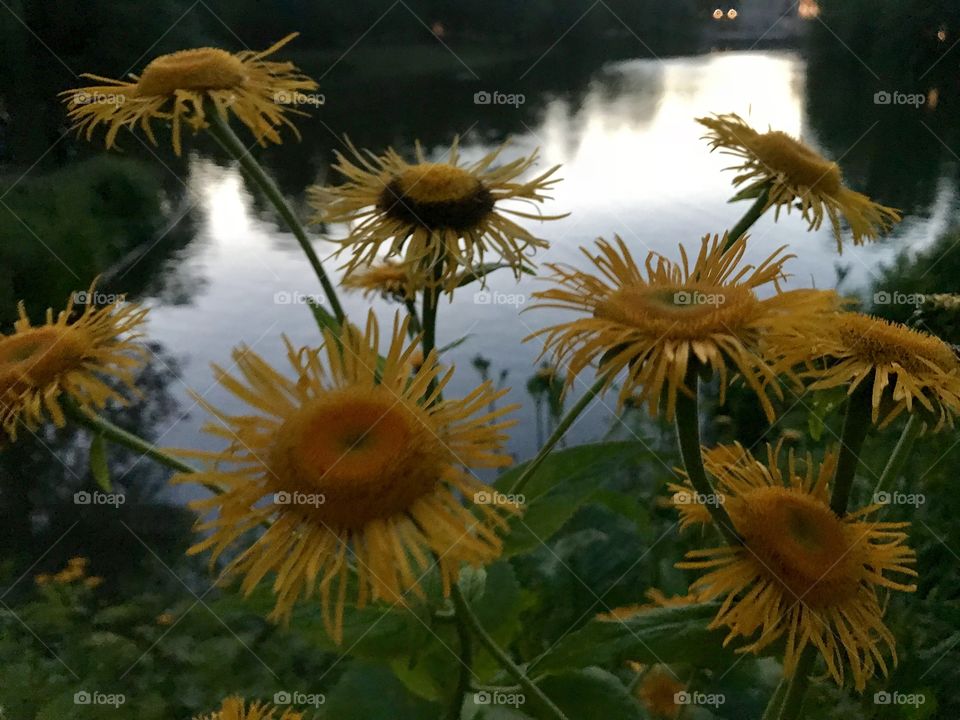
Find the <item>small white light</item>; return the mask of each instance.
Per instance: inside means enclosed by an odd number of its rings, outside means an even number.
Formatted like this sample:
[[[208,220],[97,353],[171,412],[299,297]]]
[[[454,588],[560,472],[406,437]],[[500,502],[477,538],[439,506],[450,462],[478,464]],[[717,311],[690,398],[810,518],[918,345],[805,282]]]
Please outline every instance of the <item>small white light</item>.
[[[738,16],[738,11],[735,9],[731,8],[727,13],[727,17],[731,20],[735,20]]]
[[[723,12],[720,8],[718,8],[713,12],[713,16],[715,20],[719,20],[723,18],[724,13]]]

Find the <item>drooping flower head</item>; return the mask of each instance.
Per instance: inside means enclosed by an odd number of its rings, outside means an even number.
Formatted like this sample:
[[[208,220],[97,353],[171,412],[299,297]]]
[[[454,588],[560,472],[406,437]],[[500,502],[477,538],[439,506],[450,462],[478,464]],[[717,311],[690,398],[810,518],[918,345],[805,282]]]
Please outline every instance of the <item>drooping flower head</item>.
[[[641,269],[619,236],[614,244],[597,240],[598,253],[582,250],[599,272],[595,275],[565,265],[550,265],[557,287],[533,294],[541,301],[534,307],[555,307],[589,314],[585,317],[540,330],[526,339],[545,336],[544,353],[552,353],[556,364],[568,366],[567,385],[592,362],[599,360],[598,372],[609,387],[621,372],[627,373],[620,392],[621,406],[634,395],[638,403],[646,403],[652,416],[664,398],[666,418],[672,420],[677,392],[690,393],[686,379],[687,369],[695,362],[720,375],[721,404],[730,375],[737,372],[756,393],[769,418],[775,414],[768,392],[783,397],[775,374],[762,355],[765,335],[778,327],[792,327],[798,332],[813,332],[823,313],[836,305],[835,293],[815,290],[782,291],[783,263],[791,257],[778,250],[758,266],[742,263],[747,238],[741,238],[725,251],[724,240],[707,235],[692,266],[682,245],[679,264],[651,251]],[[756,291],[764,289],[773,293],[762,299]]]
[[[177,156],[181,154],[181,125],[185,123],[195,131],[207,127],[206,114],[210,107],[225,119],[231,114],[251,130],[258,144],[281,143],[279,128],[285,125],[299,135],[287,115],[304,113],[295,108],[318,86],[315,82],[299,72],[292,63],[265,60],[297,36],[294,32],[260,53],[248,50],[235,53],[208,47],[184,50],[156,57],[144,69],[140,76],[131,75],[132,81],[116,80],[90,74],[81,76],[103,84],[68,90],[63,93],[74,128],[89,140],[99,125],[107,127],[105,143],[108,149],[114,145],[120,129],[134,130],[138,125],[153,144],[157,145],[152,126],[153,120],[170,121],[172,128],[172,145]]]
[[[258,702],[253,702],[248,705],[241,697],[231,696],[223,700],[220,708],[212,713],[196,717],[195,720],[302,720],[303,714],[288,708],[282,709],[266,704]]]
[[[784,207],[789,213],[796,204],[811,230],[819,229],[825,217],[829,218],[837,243],[838,251],[842,253],[841,216],[849,224],[855,246],[874,239],[901,220],[900,212],[874,202],[868,197],[845,186],[840,165],[821,156],[806,144],[781,131],[757,132],[735,113],[697,119],[710,130],[705,137],[713,150],[719,149],[740,159],[742,164],[729,168],[740,173],[732,180],[735,187],[745,186],[740,194],[752,196],[763,189],[768,189],[767,209],[774,208],[777,218]]]
[[[848,386],[851,394],[864,383],[871,384],[872,420],[883,428],[905,411],[920,414],[927,425],[937,430],[953,424],[954,417],[960,413],[960,362],[954,348],[936,336],[890,321],[854,312],[832,314],[821,333],[811,338],[791,333],[778,339],[776,344],[782,354],[784,365],[807,365],[811,390]]]
[[[429,286],[452,290],[464,272],[476,271],[490,253],[511,266],[517,276],[530,264],[528,254],[549,245],[512,220],[510,216],[544,221],[559,217],[519,211],[508,204],[512,200],[540,203],[549,198],[544,194],[556,181],[557,166],[529,180],[518,180],[538,161],[537,153],[494,167],[506,144],[471,164],[460,164],[459,141],[455,139],[446,162],[429,162],[419,142],[416,146],[416,162],[409,163],[391,147],[381,156],[349,146],[353,159],[338,152],[336,169],[347,179],[343,185],[311,189],[317,222],[353,224],[348,238],[341,241],[344,250],[353,253],[346,264],[347,277],[373,263],[379,254],[395,259],[411,274],[424,275]]]
[[[739,637],[753,640],[737,652],[758,652],[777,641],[784,640],[784,672],[791,677],[802,651],[810,644],[822,655],[831,676],[842,686],[847,668],[860,692],[877,668],[887,674],[886,653],[896,661],[894,637],[884,623],[878,588],[910,592],[916,587],[889,575],[916,576],[914,552],[905,544],[907,523],[876,522],[867,518],[882,506],[872,505],[839,518],[830,508],[828,484],[836,465],[836,454],[830,453],[819,466],[808,456],[802,466],[790,452],[785,472],[780,466],[781,446],[769,450],[766,464],[738,446],[705,451],[705,468],[714,478],[742,544],[692,551],[678,567],[708,571],[690,587],[703,600],[723,599],[722,605],[710,628],[728,627],[727,643]]]
[[[119,299],[104,308],[96,308],[93,301],[98,295],[92,286],[89,292],[72,294],[65,310],[54,318],[52,309],[47,309],[45,325],[33,326],[22,302],[18,305],[19,316],[10,335],[0,335],[0,426],[11,440],[16,440],[18,422],[34,431],[48,416],[58,428],[66,424],[61,402],[65,397],[86,411],[102,410],[110,400],[125,405],[124,389],[135,394],[134,377],[145,361],[145,350],[138,341],[147,310]]]
[[[475,495],[485,487],[468,469],[508,466],[510,458],[500,452],[509,423],[501,419],[515,405],[489,412],[485,409],[504,393],[486,382],[462,399],[439,398],[452,375],[452,369],[441,375],[433,352],[416,372],[410,372],[417,341],[405,341],[406,323],[395,322],[388,353],[382,361],[378,357],[379,330],[371,312],[365,332],[349,327],[339,338],[327,330],[322,348],[297,350],[288,344],[288,357],[295,377],[287,378],[250,350],[241,347],[232,354],[239,376],[214,367],[219,383],[251,407],[245,414],[232,415],[204,404],[216,419],[204,429],[230,443],[223,452],[183,452],[215,463],[204,473],[178,476],[177,480],[221,487],[224,493],[193,503],[195,508],[217,514],[197,528],[209,535],[190,550],[194,554],[212,548],[212,561],[250,529],[269,522],[268,528],[228,564],[225,575],[243,576],[242,589],[248,593],[271,571],[276,602],[271,618],[286,619],[297,601],[319,594],[324,620],[331,635],[339,643],[348,586],[355,574],[358,606],[373,600],[403,603],[407,592],[422,596],[421,579],[436,566],[446,593],[457,577],[461,563],[484,564],[499,556],[506,514],[516,507],[475,504]]]
[[[343,287],[362,291],[364,296],[368,298],[377,295],[400,302],[412,301],[416,299],[417,291],[426,285],[422,277],[411,275],[407,269],[395,262],[387,261],[369,265],[358,270],[345,278],[342,283]]]

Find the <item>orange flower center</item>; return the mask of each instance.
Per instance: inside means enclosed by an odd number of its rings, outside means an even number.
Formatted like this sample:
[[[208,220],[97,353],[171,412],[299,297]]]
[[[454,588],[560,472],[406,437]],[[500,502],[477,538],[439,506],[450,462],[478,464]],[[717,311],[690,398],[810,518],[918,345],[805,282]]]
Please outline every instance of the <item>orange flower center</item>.
[[[763,134],[759,134],[749,140],[748,144],[759,160],[767,169],[786,175],[793,184],[802,187],[809,187],[828,194],[838,193],[842,186],[842,173],[838,164],[825,159],[807,146],[783,132],[774,131]]]
[[[378,207],[390,217],[411,225],[418,225],[431,229],[450,229],[465,231],[480,225],[494,207],[494,198],[478,177],[463,169],[447,163],[421,163],[409,167],[392,179],[385,187],[378,202]]]
[[[45,385],[55,380],[62,374],[77,367],[82,362],[89,344],[83,331],[76,328],[45,326],[24,331],[0,339],[0,395],[11,391],[16,392]]]
[[[148,64],[138,82],[137,89],[139,95],[147,97],[172,95],[176,90],[190,90],[199,91],[232,89],[243,85],[247,76],[242,61],[228,52],[214,48],[201,48],[179,51],[171,54],[159,56]]]
[[[833,605],[857,593],[863,560],[862,554],[843,521],[822,501],[794,488],[778,487],[764,487],[746,493],[729,507],[731,517],[749,552],[758,562],[764,574],[806,605],[816,607]]]
[[[417,202],[428,203],[462,201],[476,194],[481,185],[480,180],[464,169],[445,163],[423,163],[410,167],[402,172],[395,180],[397,188],[407,197]]]
[[[864,315],[851,313],[841,315],[838,319],[840,336],[849,353],[871,365],[879,366],[896,364],[908,372],[915,373],[936,371],[947,372],[960,370],[960,363],[951,348],[940,339],[901,325],[893,324]]]
[[[333,528],[358,529],[371,521],[404,513],[420,498],[434,489],[450,461],[449,452],[430,430],[419,408],[409,406],[382,387],[334,390],[307,403],[285,421],[277,432],[268,463],[270,471],[268,482],[274,491],[277,504],[288,505]]]

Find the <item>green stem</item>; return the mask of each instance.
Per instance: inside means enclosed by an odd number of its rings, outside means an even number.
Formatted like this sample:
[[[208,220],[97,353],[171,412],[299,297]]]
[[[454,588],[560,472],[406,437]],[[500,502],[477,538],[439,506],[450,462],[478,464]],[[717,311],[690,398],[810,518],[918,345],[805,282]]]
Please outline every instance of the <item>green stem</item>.
[[[871,376],[864,379],[848,398],[845,417],[840,439],[840,446],[830,506],[833,511],[841,518],[845,515],[860,459],[860,454],[867,434],[871,425],[872,391],[873,380]]]
[[[79,424],[102,436],[106,439],[148,457],[181,473],[196,473],[197,469],[160,450],[147,441],[117,426],[103,418],[81,409],[71,402],[66,400],[62,400],[62,406],[65,414]]]
[[[566,716],[526,674],[522,668],[514,662],[507,652],[499,646],[495,640],[486,631],[477,617],[473,612],[457,585],[453,585],[452,592],[452,597],[458,616],[464,620],[479,640],[481,644],[501,666],[529,695],[537,699],[554,720],[569,720]]]
[[[510,490],[510,494],[516,494],[521,491],[547,457],[592,400],[602,389],[605,383],[605,379],[599,379],[567,413],[559,423],[544,446],[540,450],[537,456],[529,462],[521,474],[514,483]]]
[[[874,498],[880,492],[890,489],[896,481],[900,474],[913,447],[914,443],[922,428],[923,424],[915,415],[911,415],[908,420],[894,449],[874,489]]]
[[[422,327],[417,312],[416,306],[414,300],[408,299],[404,301],[404,302],[409,318],[408,331],[411,338],[414,338],[422,332]]]
[[[220,116],[216,109],[211,108],[207,115],[210,120],[209,130],[222,147],[239,163],[250,179],[254,181],[273,205],[296,238],[320,282],[329,303],[339,324],[343,325],[345,316],[333,286],[301,223],[276,184],[234,133],[225,119]]]
[[[808,645],[801,654],[794,673],[784,694],[778,720],[797,720],[802,717],[803,702],[809,685],[810,676],[816,657],[816,651],[812,645]]]
[[[678,392],[676,400],[675,421],[679,446],[685,470],[695,490],[708,501],[705,505],[723,536],[730,545],[742,544],[730,518],[706,474],[702,458],[699,425],[699,365],[694,361],[688,367],[684,384],[692,392],[689,396],[682,392]]]
[[[460,613],[456,613],[455,617],[459,646],[459,653],[460,669],[457,686],[453,695],[447,716],[448,720],[460,720],[462,712],[464,697],[470,691],[472,671],[472,640],[469,629]]]
[[[755,202],[747,212],[733,228],[729,231],[726,244],[724,249],[728,249],[731,246],[753,226],[762,216],[766,210],[769,196],[769,189],[765,188],[758,197]]]
[[[765,710],[761,720],[778,720],[782,711],[785,694],[789,685],[789,681],[785,678],[781,678]]]

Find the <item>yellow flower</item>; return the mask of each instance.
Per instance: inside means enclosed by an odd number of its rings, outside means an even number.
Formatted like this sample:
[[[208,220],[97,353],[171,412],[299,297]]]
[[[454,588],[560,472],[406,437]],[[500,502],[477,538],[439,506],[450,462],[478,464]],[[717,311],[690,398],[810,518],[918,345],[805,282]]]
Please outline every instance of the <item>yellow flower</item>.
[[[767,465],[735,445],[741,461],[730,463],[731,448],[706,452],[705,465],[725,497],[725,507],[743,544],[691,551],[677,567],[710,571],[695,581],[690,588],[703,600],[724,599],[711,628],[729,627],[728,643],[738,637],[757,637],[738,652],[757,652],[781,639],[785,639],[784,670],[791,677],[800,655],[809,644],[823,656],[831,676],[842,686],[847,665],[860,692],[878,667],[887,674],[884,645],[896,661],[894,637],[883,621],[883,610],[877,596],[878,587],[910,592],[916,588],[887,577],[892,573],[915,577],[915,553],[905,545],[907,524],[866,520],[880,505],[869,506],[840,518],[830,509],[827,484],[837,461],[831,452],[818,469],[808,456],[803,473],[790,452],[785,474],[778,465],[780,447],[769,449]]]
[[[840,165],[821,156],[805,144],[781,131],[757,132],[735,113],[697,119],[710,130],[705,137],[713,150],[720,148],[725,153],[740,158],[742,164],[729,168],[739,172],[732,182],[737,187],[747,184],[742,193],[758,192],[768,188],[769,198],[765,209],[775,208],[776,218],[784,207],[788,213],[798,204],[803,218],[808,222],[811,230],[820,228],[825,217],[829,217],[837,243],[838,251],[842,252],[840,217],[844,218],[850,226],[855,246],[874,239],[902,219],[897,210],[874,203],[869,197],[845,187]]]
[[[461,400],[439,398],[453,374],[451,369],[440,376],[434,352],[413,375],[410,363],[417,341],[405,341],[406,324],[395,320],[389,351],[378,368],[378,326],[371,313],[364,333],[349,327],[339,339],[327,330],[322,348],[296,350],[286,343],[295,379],[287,379],[250,350],[240,348],[232,356],[241,376],[235,377],[215,366],[217,381],[252,408],[237,416],[206,406],[217,419],[206,426],[206,432],[231,442],[226,451],[209,453],[184,451],[215,463],[208,471],[177,477],[178,481],[221,486],[223,494],[194,503],[194,507],[217,515],[197,528],[209,536],[190,549],[193,554],[212,548],[212,561],[247,531],[269,521],[271,525],[228,566],[227,575],[243,575],[242,589],[248,593],[272,570],[276,604],[271,618],[288,619],[295,603],[319,592],[325,624],[334,640],[341,642],[344,605],[353,567],[359,607],[374,599],[401,604],[407,591],[422,597],[420,579],[436,565],[447,594],[463,561],[477,566],[497,558],[502,544],[497,532],[506,528],[505,514],[517,508],[474,504],[475,494],[486,488],[466,467],[505,467],[511,460],[500,452],[508,425],[500,419],[516,405],[487,413],[485,409],[504,393],[486,382]]]
[[[39,586],[42,587],[50,584],[53,579],[52,575],[48,573],[41,573],[36,575],[34,579],[35,583]]]
[[[150,62],[139,77],[132,76],[132,82],[85,74],[81,76],[103,84],[68,90],[63,93],[74,128],[90,139],[99,125],[107,126],[106,148],[112,147],[121,128],[132,130],[138,125],[155,146],[156,142],[151,122],[155,120],[171,121],[173,149],[178,156],[181,152],[181,124],[185,123],[197,131],[206,127],[206,112],[211,109],[225,119],[231,113],[250,130],[261,145],[282,143],[278,130],[284,124],[299,135],[287,115],[303,113],[293,108],[299,97],[316,89],[316,83],[298,71],[292,63],[265,60],[298,35],[293,32],[263,52],[245,51],[233,54],[217,48],[195,48],[159,56]]]
[[[156,623],[161,626],[170,626],[176,621],[176,617],[172,613],[164,612],[156,617]]]
[[[777,329],[812,333],[822,315],[837,304],[833,292],[810,290],[783,291],[780,287],[786,257],[780,248],[758,267],[741,263],[747,245],[745,236],[724,251],[724,240],[706,235],[692,267],[682,246],[680,264],[650,252],[642,271],[619,236],[615,245],[598,239],[598,254],[582,251],[599,272],[599,276],[562,265],[550,265],[557,287],[533,294],[541,301],[537,306],[584,312],[590,315],[538,331],[526,339],[546,335],[543,353],[553,353],[555,364],[568,364],[567,387],[589,365],[599,359],[598,371],[608,388],[622,371],[627,371],[618,400],[622,407],[632,395],[654,415],[664,397],[666,419],[673,419],[677,392],[690,393],[686,380],[687,371],[695,362],[719,375],[721,405],[730,373],[738,373],[756,393],[767,416],[772,419],[775,413],[767,392],[783,397],[776,375],[762,356],[765,335]],[[765,299],[757,296],[757,289],[772,290]]]
[[[247,705],[242,698],[234,696],[224,699],[220,709],[210,714],[196,717],[195,720],[302,720],[303,715],[290,709],[281,710],[275,707],[257,702]]]
[[[45,325],[32,326],[22,303],[18,306],[19,316],[10,335],[0,335],[0,425],[12,441],[16,439],[18,421],[33,431],[48,414],[58,428],[66,423],[60,403],[64,395],[85,410],[100,410],[111,400],[124,404],[124,398],[104,381],[109,378],[135,393],[134,375],[144,362],[144,349],[136,341],[148,310],[121,301],[97,310],[92,303],[95,293],[92,288],[88,293],[76,293],[88,300],[78,318],[73,317],[78,310],[72,296],[67,306],[54,320],[52,310],[47,310]]]
[[[654,717],[668,719],[677,717],[682,706],[676,702],[676,695],[686,690],[686,685],[678,680],[670,670],[663,666],[655,666],[647,671],[637,687],[636,694],[644,706]]]
[[[458,139],[454,140],[447,162],[428,162],[418,142],[416,146],[417,163],[410,164],[391,148],[382,157],[350,147],[353,160],[338,152],[336,169],[348,180],[343,185],[311,189],[312,203],[317,211],[316,222],[353,224],[350,235],[340,243],[353,254],[346,265],[347,277],[371,264],[385,247],[387,259],[396,257],[410,275],[423,275],[429,286],[453,290],[463,272],[477,271],[489,252],[511,266],[518,278],[524,268],[530,268],[530,251],[549,246],[507,216],[539,220],[556,219],[561,216],[545,216],[503,207],[504,201],[517,200],[540,203],[549,198],[544,193],[559,180],[552,177],[559,165],[528,181],[516,180],[537,162],[538,152],[491,169],[506,144],[471,164],[460,165]]]
[[[104,578],[97,576],[91,576],[85,578],[83,582],[84,586],[89,589],[95,589],[104,583]]]
[[[410,274],[408,269],[396,263],[388,261],[369,265],[360,269],[344,278],[342,284],[345,288],[363,291],[364,297],[369,298],[378,294],[385,299],[391,299],[402,302],[415,300],[417,291],[425,285],[422,277]]]
[[[811,389],[816,390],[848,385],[850,394],[864,382],[872,386],[872,420],[883,428],[904,411],[920,413],[925,421],[936,430],[953,423],[954,416],[960,413],[960,361],[952,347],[935,336],[900,324],[858,313],[845,312],[833,315],[824,325],[822,331],[814,335],[787,333],[775,341],[785,366],[805,364],[812,368],[808,374]]]

